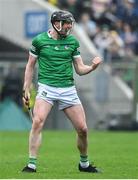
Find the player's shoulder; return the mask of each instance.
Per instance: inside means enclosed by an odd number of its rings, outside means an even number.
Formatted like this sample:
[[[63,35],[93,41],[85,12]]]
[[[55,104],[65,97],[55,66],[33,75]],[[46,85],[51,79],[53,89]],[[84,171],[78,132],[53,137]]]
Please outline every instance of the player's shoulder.
[[[76,37],[72,34],[71,33],[68,37],[68,39],[76,41],[78,41]]]
[[[43,32],[39,34],[34,37],[33,40],[39,41],[40,40],[47,37],[47,32]]]
[[[34,46],[41,46],[43,42],[44,42],[48,39],[47,32],[44,32],[39,34],[33,38],[32,43]]]
[[[77,38],[72,34],[70,34],[67,39],[69,41],[74,44],[79,44],[79,42]]]

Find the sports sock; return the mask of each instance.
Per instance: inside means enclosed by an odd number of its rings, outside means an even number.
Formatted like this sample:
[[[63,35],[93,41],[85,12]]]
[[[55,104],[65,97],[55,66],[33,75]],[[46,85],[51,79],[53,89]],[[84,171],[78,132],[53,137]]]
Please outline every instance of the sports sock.
[[[29,167],[33,169],[36,169],[36,161],[37,161],[36,157],[29,157],[29,161],[28,166]]]
[[[89,162],[88,157],[87,155],[83,156],[85,155],[80,155],[80,164],[82,168],[87,168],[89,166]]]

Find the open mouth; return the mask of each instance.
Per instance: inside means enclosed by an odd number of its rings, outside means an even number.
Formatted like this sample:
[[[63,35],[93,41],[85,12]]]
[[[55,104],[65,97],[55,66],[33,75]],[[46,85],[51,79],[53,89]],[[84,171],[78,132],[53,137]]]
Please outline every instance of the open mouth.
[[[62,29],[60,32],[60,34],[69,34],[71,32],[72,28],[68,28],[66,29]]]

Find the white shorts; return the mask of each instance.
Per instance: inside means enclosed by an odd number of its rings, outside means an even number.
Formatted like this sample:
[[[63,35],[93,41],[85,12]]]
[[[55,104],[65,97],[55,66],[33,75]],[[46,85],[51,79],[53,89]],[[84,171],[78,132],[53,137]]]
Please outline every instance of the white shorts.
[[[81,104],[81,102],[77,94],[77,92],[75,86],[74,86],[63,88],[54,87],[50,86],[40,83],[38,83],[38,90],[37,94],[36,99],[42,99],[53,105],[54,105],[54,102],[57,102],[58,104],[59,111],[60,110],[62,110],[68,107],[75,105]]]

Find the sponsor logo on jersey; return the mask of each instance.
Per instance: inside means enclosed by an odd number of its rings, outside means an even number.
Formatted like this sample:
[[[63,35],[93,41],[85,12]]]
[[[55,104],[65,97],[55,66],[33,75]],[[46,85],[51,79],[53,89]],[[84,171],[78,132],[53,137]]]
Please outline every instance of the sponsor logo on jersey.
[[[57,46],[56,45],[54,49],[56,50],[59,50],[59,47]]]
[[[68,47],[70,46],[66,45],[64,47],[66,50],[70,48]]]

